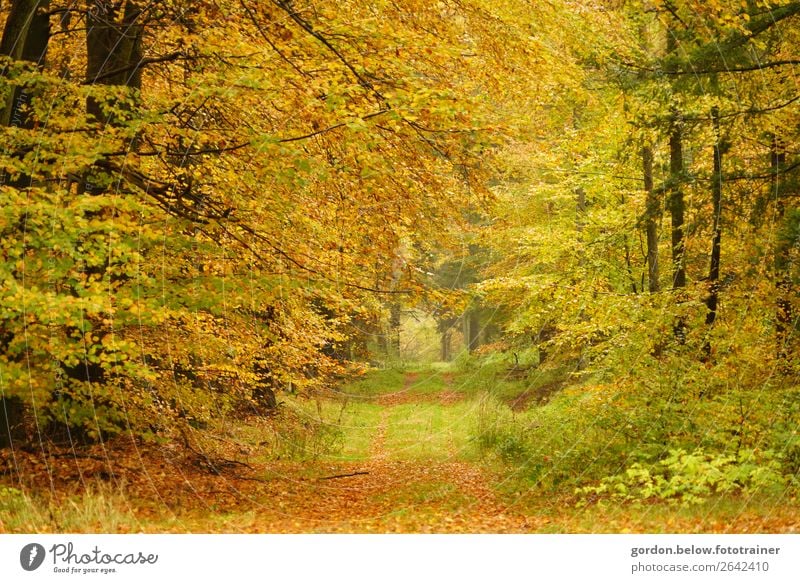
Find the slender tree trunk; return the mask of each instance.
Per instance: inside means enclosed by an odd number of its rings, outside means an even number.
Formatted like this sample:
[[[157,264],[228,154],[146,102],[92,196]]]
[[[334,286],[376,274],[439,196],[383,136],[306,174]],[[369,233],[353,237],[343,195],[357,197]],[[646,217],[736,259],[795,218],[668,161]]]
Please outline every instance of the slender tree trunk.
[[[669,139],[670,155],[670,195],[671,235],[671,246],[673,270],[673,283],[672,287],[676,292],[676,301],[680,304],[683,300],[682,290],[686,287],[684,217],[685,207],[682,184],[684,174],[683,155],[683,129],[681,117],[678,111],[674,110],[672,115]],[[674,326],[674,334],[678,344],[685,344],[686,338],[686,323],[684,317],[679,317]]]
[[[451,338],[451,327],[449,326],[441,330],[440,343],[440,357],[443,362],[449,362],[451,357],[451,350],[450,346]]]
[[[793,311],[791,301],[792,287],[790,270],[791,260],[791,245],[785,236],[781,235],[776,243],[774,263],[776,292],[776,355],[780,366],[784,371],[788,369],[790,334],[792,327]],[[773,195],[776,201],[777,221],[783,228],[785,220],[785,199],[781,179],[786,157],[784,145],[776,135],[772,140],[770,162],[773,173],[772,185]]]
[[[671,219],[671,248],[672,270],[672,287],[675,292],[676,300],[679,304],[684,300],[682,291],[686,284],[685,259],[685,243],[684,220],[685,205],[683,193],[684,170],[683,153],[683,122],[681,114],[677,107],[673,107],[670,118],[669,135],[670,168],[668,184],[669,188],[669,208]],[[672,28],[668,26],[666,32],[666,56],[674,55],[678,50],[677,38]],[[684,344],[686,340],[686,323],[684,317],[679,317],[674,324],[674,336],[679,344]]]
[[[624,256],[626,267],[631,283],[631,290],[633,294],[637,294],[639,290],[638,291],[637,283],[632,264],[630,246],[628,235],[626,232],[623,237]],[[623,199],[623,205],[624,203],[624,197]]]
[[[673,268],[673,289],[677,290],[685,287],[686,283],[685,262],[684,216],[685,208],[682,185],[684,172],[682,139],[682,121],[679,113],[674,110],[671,122],[669,141],[670,151],[670,199],[672,256]]]
[[[716,321],[719,298],[721,254],[721,223],[722,201],[722,158],[724,149],[721,140],[719,114],[719,110],[716,106],[711,109],[712,122],[715,139],[713,149],[713,165],[712,188],[713,225],[712,246],[709,273],[709,294],[705,301],[707,309],[706,324],[711,327]],[[704,347],[705,358],[711,357],[711,344],[707,341]]]
[[[654,187],[653,170],[653,150],[648,144],[642,148],[642,154],[644,185],[646,196],[646,231],[648,278],[648,290],[652,293],[660,292],[660,283],[658,245],[657,218],[660,213],[660,204]]]
[[[469,352],[472,352],[480,346],[480,318],[477,309],[473,308],[468,312],[467,319],[467,345]]]
[[[401,315],[401,306],[399,302],[393,302],[390,307],[389,330],[388,334],[389,338],[389,348],[392,355],[399,357],[400,355],[400,337]]]
[[[586,195],[585,190],[581,187],[575,188],[576,210],[576,230],[579,234],[584,231],[586,222]]]

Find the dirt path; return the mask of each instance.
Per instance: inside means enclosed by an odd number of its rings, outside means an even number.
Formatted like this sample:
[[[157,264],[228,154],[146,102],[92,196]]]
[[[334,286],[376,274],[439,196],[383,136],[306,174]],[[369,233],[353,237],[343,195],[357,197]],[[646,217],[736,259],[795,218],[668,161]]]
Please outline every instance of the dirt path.
[[[288,474],[273,481],[268,489],[280,500],[280,513],[269,507],[262,508],[253,524],[261,531],[290,532],[526,532],[541,526],[531,522],[531,518],[505,506],[490,486],[491,481],[476,464],[458,460],[455,446],[449,448],[450,459],[445,461],[420,459],[408,460],[395,459],[391,450],[387,448],[387,435],[392,408],[397,405],[412,402],[415,397],[408,389],[416,380],[416,375],[408,374],[405,380],[403,391],[382,397],[378,402],[384,407],[370,447],[370,458],[364,462],[345,464],[332,464],[327,467],[329,475],[301,480],[291,479]],[[453,380],[445,378],[445,388],[437,395],[416,395],[423,402],[439,401],[443,406],[463,398],[449,388]]]
[[[430,428],[430,416],[407,417],[405,412],[447,407],[463,398],[452,390],[452,378],[443,378],[440,390],[423,392],[416,384],[418,375],[407,374],[400,390],[374,400],[382,408],[366,452],[368,458],[358,461],[343,461],[333,456],[319,461],[254,461],[251,454],[238,463],[236,451],[217,453],[218,462],[178,447],[144,447],[138,443],[115,443],[113,456],[98,446],[77,456],[55,451],[43,461],[35,452],[18,459],[0,460],[0,471],[25,476],[27,483],[18,485],[38,491],[52,490],[56,506],[92,491],[114,499],[135,517],[133,526],[122,520],[112,531],[277,532],[524,532],[537,528],[522,513],[509,511],[492,489],[490,478],[475,464],[458,458],[461,447],[447,435],[440,444],[411,455],[391,432],[401,430],[422,440],[443,436]],[[94,528],[108,532],[110,527],[101,523]],[[81,477],[91,476],[92,484],[87,485]]]

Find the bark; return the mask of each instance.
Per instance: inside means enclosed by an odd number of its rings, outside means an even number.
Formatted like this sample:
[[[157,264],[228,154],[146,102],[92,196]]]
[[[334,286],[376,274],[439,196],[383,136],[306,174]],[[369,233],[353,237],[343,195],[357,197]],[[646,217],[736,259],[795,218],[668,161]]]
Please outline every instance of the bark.
[[[586,195],[585,190],[581,187],[575,188],[576,204],[576,229],[579,234],[583,232],[585,228],[586,204]]]
[[[684,223],[685,204],[682,186],[684,172],[683,157],[683,125],[678,112],[674,110],[671,123],[669,140],[670,154],[670,200],[672,257],[673,267],[673,290],[686,287]]]
[[[792,286],[790,269],[791,265],[791,245],[785,236],[780,236],[776,244],[774,264],[776,292],[776,355],[779,361],[779,366],[784,370],[788,367],[789,346],[792,327],[793,311],[791,302]],[[785,147],[776,135],[772,140],[770,159],[771,168],[773,172],[772,187],[776,205],[779,225],[785,222],[785,197],[780,177],[786,162]]]
[[[87,70],[86,83],[113,86],[123,86],[137,89],[141,89],[142,37],[144,27],[140,21],[141,9],[136,1],[126,1],[121,17],[118,13],[119,3],[106,0],[94,0],[90,6],[87,17]],[[109,114],[104,113],[100,103],[90,98],[87,104],[88,112],[105,123],[114,123]]]
[[[124,3],[124,9],[120,3],[107,0],[93,0],[88,4],[86,40],[87,56],[86,83],[95,85],[120,86],[141,90],[142,40],[144,27],[140,20],[142,10],[138,3],[130,0]],[[86,105],[88,114],[103,125],[107,124],[114,125],[124,121],[112,115],[111,110],[116,108],[118,101],[111,99],[101,100],[94,97],[88,97]],[[111,177],[101,172],[93,176],[87,176],[82,189],[89,194],[100,194],[106,190]]]
[[[684,217],[685,207],[682,185],[684,175],[683,152],[683,125],[679,112],[674,110],[671,122],[669,139],[670,157],[670,175],[669,179],[670,189],[671,241],[673,272],[673,288],[676,292],[676,301],[680,304],[683,300],[683,290],[686,286]],[[678,344],[684,345],[686,341],[686,323],[684,317],[678,316],[673,328],[675,338]]]
[[[445,362],[449,362],[451,358],[451,331],[450,327],[449,327],[441,331],[440,342],[440,355],[441,361]]]
[[[440,334],[440,357],[443,362],[447,362],[451,360],[453,355],[452,347],[454,326],[458,323],[459,319],[451,317],[442,317],[442,319],[437,320],[437,329]]]
[[[713,217],[712,246],[708,279],[709,283],[709,294],[705,301],[707,309],[706,326],[713,326],[716,320],[719,300],[721,253],[721,223],[722,201],[722,165],[723,147],[720,134],[719,110],[716,106],[711,109],[712,122],[715,139],[713,149],[713,171],[711,192],[712,196]],[[711,345],[707,340],[704,346],[704,356],[708,359],[711,355]]]
[[[400,356],[400,336],[401,314],[401,308],[400,304],[395,302],[390,307],[389,329],[388,333],[389,349],[392,355],[396,356]]]
[[[642,154],[644,185],[646,193],[646,221],[645,225],[646,231],[648,278],[648,290],[652,293],[660,292],[660,282],[658,247],[657,218],[660,212],[660,204],[654,187],[653,170],[653,152],[651,146],[647,145],[642,148]]]
[[[40,0],[16,0],[12,3],[0,43],[0,54],[7,56],[16,61],[25,60],[40,63],[44,57],[44,51],[37,49],[40,43],[30,43],[29,38],[39,40],[43,26],[49,31],[49,17],[39,9],[46,8],[48,2]],[[16,125],[21,125],[12,123],[15,111],[19,112],[22,103],[20,99],[21,89],[18,88],[4,105],[1,121],[3,126]],[[50,38],[48,33],[44,39]]]
[[[25,440],[25,434],[23,425],[24,411],[24,406],[22,400],[16,397],[0,397],[0,448],[13,447],[15,442],[18,443]]]
[[[480,347],[480,318],[478,310],[474,309],[469,311],[466,317],[466,321],[467,333],[466,337],[467,341],[467,346],[470,353]]]
[[[14,60],[31,62],[40,67],[44,65],[50,34],[50,20],[47,11],[49,0],[25,0],[13,2],[0,43],[0,54],[10,57]],[[35,126],[29,110],[33,97],[29,87],[16,87],[3,105],[1,122],[3,126],[17,127],[31,129]],[[7,176],[0,177],[1,182],[21,189],[31,186],[30,176],[23,175],[13,180],[8,180]]]
[[[685,287],[686,283],[685,264],[684,217],[685,205],[682,186],[684,175],[683,150],[683,119],[677,108],[673,107],[670,121],[669,134],[669,150],[670,154],[669,169],[669,207],[671,218],[671,239],[673,290],[679,290]],[[676,55],[678,51],[678,42],[674,31],[668,27],[666,31],[666,55],[671,56]],[[681,341],[684,325],[680,321],[676,328],[676,333]]]

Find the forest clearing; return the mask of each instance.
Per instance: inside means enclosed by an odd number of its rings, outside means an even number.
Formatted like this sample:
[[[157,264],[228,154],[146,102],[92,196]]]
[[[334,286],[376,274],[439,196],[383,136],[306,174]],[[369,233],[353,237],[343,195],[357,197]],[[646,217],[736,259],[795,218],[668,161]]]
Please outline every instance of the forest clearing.
[[[499,532],[508,533],[637,532],[795,533],[800,519],[800,82],[800,0],[592,0],[378,0],[374,2],[314,0],[10,0],[0,10],[0,532]]]

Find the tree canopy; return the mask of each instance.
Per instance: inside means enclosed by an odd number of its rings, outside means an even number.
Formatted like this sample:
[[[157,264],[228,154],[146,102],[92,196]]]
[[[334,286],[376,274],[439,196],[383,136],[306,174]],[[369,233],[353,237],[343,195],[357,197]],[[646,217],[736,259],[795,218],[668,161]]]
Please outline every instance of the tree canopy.
[[[788,0],[729,2],[682,0],[512,2],[505,0],[334,2],[323,0],[82,1],[14,0],[0,5],[0,85],[3,139],[0,143],[0,393],[4,408],[0,443],[31,439],[31,424],[47,434],[90,443],[127,430],[144,439],[174,436],[243,413],[271,414],[283,394],[319,395],[391,350],[405,310],[424,312],[436,319],[444,358],[451,357],[450,332],[462,319],[465,351],[494,355],[532,353],[536,370],[568,367],[570,411],[604,425],[611,440],[660,447],[670,443],[797,452],[798,301],[800,92],[797,81],[800,2]]]

